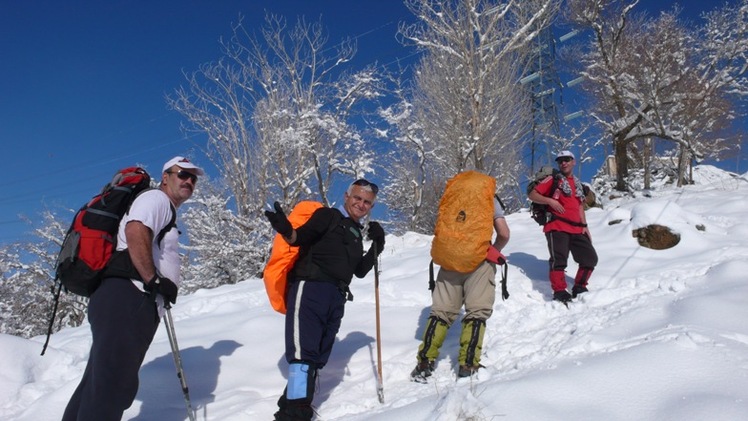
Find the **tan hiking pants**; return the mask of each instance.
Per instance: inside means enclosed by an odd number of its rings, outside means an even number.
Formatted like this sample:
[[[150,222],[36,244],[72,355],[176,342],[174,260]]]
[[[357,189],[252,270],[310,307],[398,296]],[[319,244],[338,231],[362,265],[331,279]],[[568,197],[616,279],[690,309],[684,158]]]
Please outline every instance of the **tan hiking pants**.
[[[430,315],[445,321],[450,327],[459,314],[461,307],[465,306],[465,320],[474,319],[487,320],[492,314],[495,298],[496,280],[495,282],[496,268],[495,264],[484,261],[474,272],[465,274],[440,268],[435,284],[435,288],[432,294],[432,306]]]

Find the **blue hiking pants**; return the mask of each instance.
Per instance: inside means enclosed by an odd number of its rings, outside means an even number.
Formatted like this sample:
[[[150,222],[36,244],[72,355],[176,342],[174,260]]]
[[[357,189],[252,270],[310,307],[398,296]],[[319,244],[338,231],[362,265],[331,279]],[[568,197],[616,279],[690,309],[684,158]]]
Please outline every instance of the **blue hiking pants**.
[[[297,361],[306,362],[316,369],[320,369],[327,363],[344,314],[345,297],[338,287],[334,283],[299,280],[290,284],[287,299],[287,310],[285,322],[285,330],[286,360],[290,363]]]

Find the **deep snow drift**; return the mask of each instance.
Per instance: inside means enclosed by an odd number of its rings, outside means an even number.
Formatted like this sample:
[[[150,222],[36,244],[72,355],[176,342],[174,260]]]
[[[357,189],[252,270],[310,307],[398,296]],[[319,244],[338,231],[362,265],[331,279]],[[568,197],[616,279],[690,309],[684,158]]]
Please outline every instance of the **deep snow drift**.
[[[631,199],[610,200],[604,209],[589,210],[588,219],[601,262],[591,278],[590,291],[568,308],[552,301],[547,276],[547,248],[540,229],[525,212],[507,216],[513,235],[508,246],[510,299],[503,301],[498,297],[493,317],[488,321],[482,363],[486,366],[475,379],[454,379],[459,324],[452,326],[431,384],[411,383],[408,378],[431,300],[427,289],[430,237],[411,233],[388,237],[380,272],[381,335],[385,404],[377,400],[374,273],[352,283],[355,300],[349,304],[330,363],[321,372],[315,403],[321,420],[688,420],[738,420],[748,415],[748,197],[748,180],[702,165],[695,170],[698,184],[679,189],[667,188]],[[239,284],[201,291],[180,298],[172,312],[191,398],[200,420],[271,420],[284,385],[283,317],[271,309],[260,279],[249,279]],[[39,356],[44,338],[23,339],[0,334],[0,418],[4,420],[58,420],[82,373],[90,344],[89,326],[85,325],[53,334],[46,356]],[[139,395],[123,419],[173,421],[188,419],[164,327],[160,328],[142,368]],[[630,231],[655,222],[669,227],[682,236],[679,245],[666,251],[640,247]],[[572,277],[577,267],[571,265],[566,274]]]

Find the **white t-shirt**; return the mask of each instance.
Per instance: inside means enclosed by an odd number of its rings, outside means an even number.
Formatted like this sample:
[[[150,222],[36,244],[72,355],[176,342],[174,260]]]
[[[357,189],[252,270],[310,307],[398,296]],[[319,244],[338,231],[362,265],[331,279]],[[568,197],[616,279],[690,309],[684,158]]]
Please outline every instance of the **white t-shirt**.
[[[178,240],[179,232],[176,227],[172,227],[165,235],[159,245],[157,240],[158,233],[170,223],[172,216],[171,204],[167,194],[157,188],[140,194],[132,204],[130,210],[123,218],[119,226],[117,241],[117,250],[122,250],[128,247],[125,232],[125,227],[128,222],[133,221],[141,222],[151,230],[153,234],[152,254],[155,266],[160,275],[170,279],[175,285],[180,286],[180,258],[178,250]],[[138,280],[132,281],[143,292],[143,284]],[[161,297],[158,297],[161,304]]]

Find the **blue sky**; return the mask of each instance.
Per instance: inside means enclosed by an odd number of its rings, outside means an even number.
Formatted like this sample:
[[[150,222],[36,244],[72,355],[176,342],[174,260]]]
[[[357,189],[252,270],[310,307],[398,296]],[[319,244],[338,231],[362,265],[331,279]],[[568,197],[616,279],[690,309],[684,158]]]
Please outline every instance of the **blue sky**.
[[[163,162],[178,154],[186,154],[211,170],[201,151],[205,140],[199,137],[185,138],[179,127],[182,120],[178,113],[167,109],[164,97],[185,82],[181,71],[193,72],[200,64],[220,58],[218,39],[230,33],[230,25],[242,14],[249,29],[262,24],[265,10],[285,16],[291,21],[301,14],[314,21],[321,16],[333,44],[344,36],[357,37],[359,48],[356,66],[372,63],[389,64],[412,55],[413,51],[398,44],[395,38],[398,22],[414,20],[400,0],[256,0],[108,1],[0,0],[0,143],[3,147],[4,175],[0,181],[0,243],[29,240],[31,227],[18,216],[22,215],[34,220],[44,208],[76,208],[98,191],[116,169],[136,163],[145,165],[152,173],[158,173]],[[680,1],[690,17],[711,7],[710,2],[700,0]],[[655,12],[671,5],[672,1],[642,0],[640,8]]]

